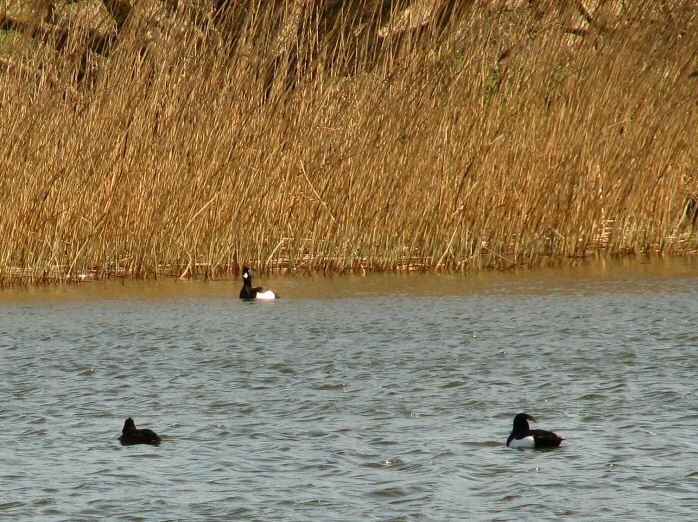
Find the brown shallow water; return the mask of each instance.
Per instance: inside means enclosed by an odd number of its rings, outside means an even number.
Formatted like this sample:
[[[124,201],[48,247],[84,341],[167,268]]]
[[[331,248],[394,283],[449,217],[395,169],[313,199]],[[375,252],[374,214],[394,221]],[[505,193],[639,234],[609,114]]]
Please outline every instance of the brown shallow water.
[[[358,277],[299,277],[266,279],[284,298],[272,303],[242,303],[236,298],[240,281],[91,283],[73,287],[13,290],[0,292],[0,519],[80,520],[95,519],[387,520],[544,519],[693,519],[698,501],[698,263],[692,260],[632,261],[561,270],[459,276],[414,274]],[[513,415],[521,410],[536,415],[539,426],[555,430],[568,439],[565,448],[548,452],[510,450],[504,446]],[[141,426],[156,430],[165,438],[161,447],[121,447],[115,439],[129,414]]]

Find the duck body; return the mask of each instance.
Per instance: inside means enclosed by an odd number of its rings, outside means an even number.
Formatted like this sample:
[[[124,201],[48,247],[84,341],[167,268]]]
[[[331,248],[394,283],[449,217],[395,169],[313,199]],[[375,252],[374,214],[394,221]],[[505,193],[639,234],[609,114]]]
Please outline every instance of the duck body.
[[[531,430],[529,426],[528,421],[536,422],[533,417],[525,413],[519,413],[514,418],[512,431],[507,440],[507,446],[512,448],[523,449],[546,449],[559,447],[561,443],[564,439],[554,432],[538,429]]]
[[[161,441],[160,437],[153,431],[149,429],[137,429],[133,420],[130,416],[126,420],[119,440],[122,445],[133,445],[140,444],[159,445]]]
[[[261,287],[252,287],[252,270],[248,267],[244,265],[242,274],[243,280],[243,287],[240,292],[240,299],[247,300],[273,300],[279,297],[276,293],[271,290],[266,290]]]

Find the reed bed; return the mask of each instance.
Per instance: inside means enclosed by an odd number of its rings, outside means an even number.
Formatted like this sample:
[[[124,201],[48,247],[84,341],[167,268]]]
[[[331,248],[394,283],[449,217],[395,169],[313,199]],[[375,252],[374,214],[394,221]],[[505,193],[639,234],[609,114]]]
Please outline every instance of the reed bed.
[[[320,18],[309,2],[230,2],[225,12],[203,2],[166,9],[158,2],[137,4],[109,56],[84,51],[96,31],[116,39],[116,27],[99,7],[86,1],[71,10],[70,38],[59,47],[32,34],[14,34],[15,65],[0,71],[0,278],[2,285],[124,276],[219,277],[249,263],[261,271],[438,270],[506,269],[590,256],[649,253],[688,254],[698,250],[695,222],[698,197],[698,13],[693,2],[604,2],[587,20],[577,2],[431,2],[340,2]]]

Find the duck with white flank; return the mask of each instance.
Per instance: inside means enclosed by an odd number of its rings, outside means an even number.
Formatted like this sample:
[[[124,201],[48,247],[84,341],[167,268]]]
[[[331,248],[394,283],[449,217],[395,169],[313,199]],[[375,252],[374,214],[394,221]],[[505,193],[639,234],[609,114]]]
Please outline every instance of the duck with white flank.
[[[240,292],[240,299],[249,300],[271,300],[279,298],[277,294],[271,290],[266,290],[261,287],[252,287],[252,269],[244,265],[242,274],[243,280],[243,287]]]
[[[550,431],[537,429],[531,430],[529,427],[528,421],[536,422],[533,417],[525,413],[519,413],[514,418],[512,431],[507,440],[507,446],[513,448],[519,448],[542,449],[559,447],[561,443],[565,439]]]
[[[119,438],[122,445],[130,445],[143,444],[158,445],[161,443],[161,439],[156,433],[149,429],[137,429],[133,420],[130,416],[126,420],[122,430],[122,434]]]

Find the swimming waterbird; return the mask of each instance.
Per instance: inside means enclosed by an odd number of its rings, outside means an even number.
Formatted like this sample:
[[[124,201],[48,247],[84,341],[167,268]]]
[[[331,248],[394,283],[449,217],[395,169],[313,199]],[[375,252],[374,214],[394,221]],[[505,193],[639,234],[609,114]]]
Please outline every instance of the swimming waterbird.
[[[244,265],[242,274],[243,280],[243,286],[240,292],[240,299],[249,300],[271,300],[279,298],[277,294],[271,290],[266,290],[261,287],[252,287],[252,274],[253,270]]]
[[[122,431],[122,435],[118,438],[122,445],[130,445],[143,444],[158,445],[161,443],[161,439],[156,433],[149,429],[137,429],[133,420],[130,416],[125,422]]]
[[[528,421],[536,422],[532,416],[525,413],[519,413],[514,418],[512,431],[507,440],[507,447],[516,448],[542,449],[559,447],[561,443],[564,439],[551,431],[537,429],[531,430],[529,426]]]

